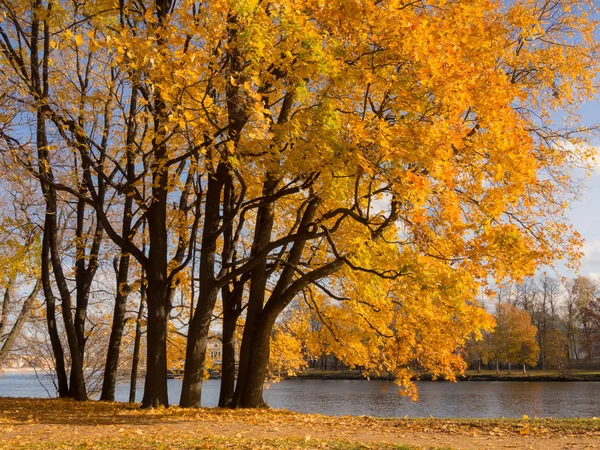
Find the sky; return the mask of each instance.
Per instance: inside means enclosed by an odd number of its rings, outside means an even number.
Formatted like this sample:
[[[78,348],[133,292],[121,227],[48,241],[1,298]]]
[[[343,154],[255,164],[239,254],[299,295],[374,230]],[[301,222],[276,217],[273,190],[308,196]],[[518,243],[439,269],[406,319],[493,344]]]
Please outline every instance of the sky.
[[[568,216],[574,226],[586,240],[583,249],[584,255],[582,259],[579,274],[593,277],[600,281],[600,163],[589,179],[584,180],[585,185],[581,200],[571,204]],[[588,102],[581,107],[579,111],[586,125],[594,125],[600,122],[600,100]],[[572,277],[576,274],[565,269],[558,269],[559,275]],[[598,159],[600,162],[600,137],[592,142],[599,151]]]
[[[583,251],[584,255],[582,259],[579,274],[592,277],[600,282],[600,134],[592,143],[598,150],[598,165],[590,178],[585,181],[585,187],[580,201],[571,203],[571,207],[568,216],[575,228],[585,240]],[[600,99],[589,101],[580,106],[578,113],[582,116],[584,124],[590,126],[600,124]],[[559,275],[571,277],[577,275],[572,272],[559,269]],[[600,21],[600,11],[596,10],[592,15],[594,19]],[[600,29],[596,29],[596,38],[600,41]]]

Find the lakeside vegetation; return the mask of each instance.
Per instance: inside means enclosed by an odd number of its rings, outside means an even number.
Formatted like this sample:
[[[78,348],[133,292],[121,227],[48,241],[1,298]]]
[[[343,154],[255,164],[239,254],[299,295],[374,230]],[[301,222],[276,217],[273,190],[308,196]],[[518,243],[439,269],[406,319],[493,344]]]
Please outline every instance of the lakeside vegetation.
[[[560,372],[557,370],[545,370],[531,369],[526,374],[518,370],[514,370],[510,373],[504,370],[498,373],[494,370],[466,370],[463,375],[456,374],[457,381],[600,381],[600,370],[590,370],[576,369],[564,372]],[[366,379],[374,379],[389,380],[394,378],[384,374],[380,376],[374,375],[365,376],[361,371],[355,370],[309,370],[297,374],[294,378],[303,379],[357,380]],[[432,375],[427,373],[421,375],[413,380],[429,381],[433,379]]]
[[[186,409],[176,407],[141,410],[135,405],[104,402],[75,402],[70,400],[10,399],[0,397],[0,449],[137,449],[318,449],[345,450],[374,449],[395,450],[481,448],[483,440],[508,446],[528,448],[542,444],[544,449],[554,449],[557,441],[564,438],[576,439],[579,446],[592,445],[600,436],[600,419],[545,419],[524,417],[517,419],[459,419],[413,418],[380,419],[369,417],[333,417],[295,413],[282,410],[235,410],[216,408]]]

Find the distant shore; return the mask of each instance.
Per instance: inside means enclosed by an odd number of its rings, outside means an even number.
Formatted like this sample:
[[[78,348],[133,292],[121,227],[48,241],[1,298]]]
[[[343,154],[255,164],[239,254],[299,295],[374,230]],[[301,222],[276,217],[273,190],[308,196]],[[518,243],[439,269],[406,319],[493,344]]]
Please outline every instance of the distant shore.
[[[600,382],[600,371],[594,371],[576,370],[563,374],[559,374],[558,371],[551,371],[533,370],[525,374],[520,371],[512,371],[510,374],[505,371],[498,373],[494,371],[484,371],[478,372],[473,370],[469,370],[463,375],[457,375],[457,381],[516,381],[539,382]],[[310,370],[299,374],[294,379],[348,380],[358,380],[367,379],[363,373],[355,370],[349,371],[334,371]],[[429,374],[423,374],[414,380],[421,381],[432,381],[433,377]],[[394,378],[387,376],[375,376],[368,376],[370,380],[390,380]],[[435,381],[444,381],[438,379]]]
[[[478,372],[474,370],[469,370],[464,373],[466,374],[457,376],[457,381],[516,381],[539,382],[600,382],[600,371],[575,370],[565,374],[561,375],[557,372],[551,371],[533,370],[526,374],[519,371],[514,371],[509,374],[505,371],[498,373],[494,371],[487,371]],[[309,370],[288,378],[293,379],[328,380],[384,380],[388,381],[394,379],[389,376],[378,376],[374,375],[367,377],[361,372],[357,370],[335,371],[313,370]],[[0,376],[4,373],[16,374],[23,373],[42,373],[46,371],[41,368],[22,367],[24,368],[0,368]],[[429,374],[422,374],[415,381],[434,381],[431,375]],[[443,381],[438,378],[436,381]]]
[[[44,372],[45,370],[46,369],[38,368],[25,367],[21,368],[0,368],[0,374],[4,372],[5,373],[27,373]]]

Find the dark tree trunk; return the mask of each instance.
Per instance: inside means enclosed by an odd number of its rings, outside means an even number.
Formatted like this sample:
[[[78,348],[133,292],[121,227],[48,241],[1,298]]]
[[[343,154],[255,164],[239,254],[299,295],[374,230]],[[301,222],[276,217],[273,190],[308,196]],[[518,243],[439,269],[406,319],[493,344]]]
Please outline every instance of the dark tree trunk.
[[[267,260],[264,256],[251,271],[247,312],[241,344],[237,382],[232,407],[242,407],[250,366],[254,364],[252,360],[252,347],[254,340],[254,335],[264,303],[266,286],[268,278],[267,265]],[[252,252],[251,257],[260,252],[269,244],[274,223],[274,206],[271,202],[258,208]],[[263,188],[263,196],[268,197],[273,194],[278,182],[267,173]]]
[[[139,359],[141,336],[142,332],[141,323],[143,316],[144,307],[146,295],[145,282],[143,279],[140,290],[140,303],[136,321],[135,335],[134,340],[134,347],[132,360],[131,377],[130,382],[129,403],[134,403],[136,399],[137,382]]]
[[[111,333],[106,362],[101,400],[114,401],[119,355],[125,321],[126,307],[129,289],[127,285],[130,261],[130,254],[121,249],[117,272],[117,288]],[[135,130],[135,117],[137,105],[137,86],[134,82],[131,94],[127,124],[126,146],[127,150],[127,179],[135,179],[135,159],[133,154],[134,150]],[[133,214],[133,196],[126,196],[124,203],[123,215],[122,236],[131,242],[134,234],[131,229]],[[139,342],[137,333],[141,318],[139,314],[143,309],[143,299],[140,303],[140,310],[136,324],[136,339],[139,360]],[[133,371],[137,382],[137,361],[135,361],[135,371],[131,370],[133,379]],[[131,383],[134,389],[133,396],[135,401],[135,383]]]
[[[46,206],[42,250],[42,282],[47,304],[47,321],[55,362],[58,380],[59,396],[65,397],[70,395],[67,379],[64,360],[64,354],[56,326],[56,302],[52,289],[52,284],[50,278],[50,263],[54,265],[53,252],[53,245],[56,241],[56,226],[57,220],[56,193],[51,184],[53,180],[53,174],[49,158],[49,154],[46,125],[48,105],[47,100],[49,90],[48,79],[50,34],[48,23],[44,20],[43,27],[43,55],[41,65],[39,60],[40,26],[40,19],[39,12],[43,9],[41,2],[36,0],[31,27],[31,59],[30,64],[33,96],[38,103],[36,118],[36,144],[41,187]]]
[[[210,326],[211,317],[206,315],[200,315],[197,311],[190,325],[188,336],[188,342],[186,348],[186,359],[184,369],[184,375],[179,406],[186,408],[200,408],[203,375],[208,337],[208,333]],[[216,294],[214,298],[216,301]]]
[[[257,321],[253,335],[251,345],[244,346],[242,352],[247,352],[247,354],[241,354],[240,359],[244,358],[252,362],[245,366],[243,372],[241,366],[238,375],[238,385],[235,392],[235,401],[234,406],[237,408],[259,408],[267,406],[263,398],[263,388],[267,372],[270,353],[270,338],[272,329],[275,322],[275,318],[267,318]]]
[[[227,314],[224,311],[223,316],[222,354],[221,375],[221,381],[218,405],[220,407],[227,407],[231,405],[233,399],[235,384],[235,335],[237,316],[231,313]]]
[[[244,287],[244,280],[235,284],[234,292],[230,292],[228,287],[222,289],[223,311],[222,350],[222,363],[220,393],[218,407],[228,407],[232,404],[234,395],[236,374],[235,353],[235,333],[238,319],[241,312],[241,306]]]
[[[190,323],[186,351],[186,357],[180,402],[180,407],[200,407],[202,384],[209,330],[213,312],[218,294],[218,289],[215,284],[215,258],[219,233],[221,198],[221,194],[227,172],[226,166],[221,163],[213,174],[209,174],[205,210],[205,216],[200,255],[199,285],[198,302],[194,315]]]
[[[153,131],[152,147],[154,159],[151,165],[152,185],[151,203],[145,214],[149,233],[149,251],[147,267],[144,267],[147,277],[147,313],[148,317],[147,336],[147,365],[142,408],[168,406],[166,344],[168,320],[171,304],[171,287],[168,275],[168,257],[170,244],[168,239],[167,216],[169,178],[167,143],[165,132],[165,124],[168,120],[167,105],[163,97],[160,87],[156,86],[154,90]],[[166,24],[169,10],[172,4],[170,0],[157,0],[155,5],[158,23],[156,29],[157,47],[160,49],[167,44],[161,31]]]
[[[278,316],[300,292],[314,282],[334,273],[342,267],[343,261],[338,259],[305,274],[294,281],[295,270],[302,256],[308,238],[302,238],[295,241],[287,256],[287,263],[281,271],[277,283],[271,293],[268,302],[264,304],[265,287],[268,274],[260,264],[252,274],[247,318],[241,348],[239,373],[232,406],[238,408],[266,406],[262,396],[263,385],[266,377],[270,353],[270,338],[273,327]],[[264,209],[264,216],[258,216],[255,237],[255,244],[259,250],[268,244],[273,223],[273,204]],[[320,202],[318,196],[308,200],[298,228],[299,232],[306,232],[310,227]],[[268,234],[263,234],[262,224],[259,219],[267,220]],[[251,311],[251,306],[256,311]]]
[[[156,279],[150,271],[148,277],[148,289],[147,293],[148,313],[147,342],[147,359],[146,374],[142,404],[143,408],[163,406],[168,407],[166,342],[168,318],[168,307],[170,295],[169,288],[163,280]]]
[[[229,407],[233,401],[236,374],[235,341],[235,333],[238,319],[242,310],[242,300],[247,274],[240,279],[233,281],[221,289],[223,309],[221,381],[218,407]],[[223,201],[223,215],[224,219],[223,230],[223,254],[226,258],[231,254],[233,270],[236,264],[234,254],[235,250],[233,228],[233,221],[226,219],[232,216],[235,206],[233,190],[233,183],[231,177],[224,186]]]
[[[51,283],[50,276],[50,266],[49,253],[50,251],[48,241],[47,230],[50,228],[45,224],[42,245],[41,272],[42,276],[42,286],[46,303],[46,318],[56,371],[58,388],[58,394],[60,398],[68,397],[69,391],[64,358],[64,353],[57,328],[56,321],[56,302]],[[50,219],[47,212],[45,223],[47,224]]]
[[[124,327],[128,292],[127,280],[129,271],[130,256],[122,251],[117,272],[117,293],[115,299],[115,303],[111,333],[109,341],[103,382],[103,386],[100,400],[107,401],[114,401],[115,397],[115,388],[117,380],[117,373],[120,350]]]

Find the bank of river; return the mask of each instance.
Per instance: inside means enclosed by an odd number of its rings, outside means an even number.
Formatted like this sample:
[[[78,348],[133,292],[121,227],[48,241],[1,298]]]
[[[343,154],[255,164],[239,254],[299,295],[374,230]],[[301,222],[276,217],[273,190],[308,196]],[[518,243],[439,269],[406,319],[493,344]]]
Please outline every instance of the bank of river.
[[[583,371],[583,370],[560,374],[558,372],[544,371],[534,371],[526,373],[518,371],[513,371],[512,373],[502,372],[498,373],[490,371],[479,372],[475,371],[468,371],[463,375],[456,376],[458,381],[525,381],[564,382],[587,381],[600,382],[600,372],[596,371]],[[365,379],[365,375],[358,371],[331,371],[311,370],[299,374],[293,378],[302,379],[341,380],[356,380]],[[418,379],[420,381],[432,381],[432,376],[429,374],[421,374]],[[380,380],[388,380],[390,377],[382,376],[370,376],[369,379]]]
[[[546,450],[596,449],[600,436],[600,420],[523,418],[517,419],[378,419],[370,417],[336,417],[276,410],[179,409],[140,410],[136,405],[102,402],[78,402],[63,400],[17,399],[0,397],[0,450],[50,450],[63,449],[110,450],[134,450],[145,449],[178,450],[183,448],[211,449],[330,450],[419,450],[471,450],[517,448]]]
[[[449,383],[445,382],[417,382],[420,397],[417,403],[398,395],[397,386],[390,382],[379,380],[321,380],[295,379],[273,384],[265,390],[265,399],[270,406],[305,413],[316,413],[337,416],[347,415],[356,416],[365,415],[379,417],[425,417],[448,418],[456,417],[473,418],[521,417],[525,414],[531,417],[600,417],[600,383],[507,381]],[[33,374],[27,373],[20,374],[6,373],[0,377],[0,397],[31,397],[46,398],[53,395],[55,391],[49,378],[42,378],[43,387]],[[202,406],[217,406],[220,380],[210,380],[203,385]],[[176,404],[181,390],[181,380],[168,380],[170,402]],[[126,401],[128,397],[128,385],[119,385],[117,391],[117,400]],[[140,383],[138,387],[138,402],[141,398],[143,387]]]

